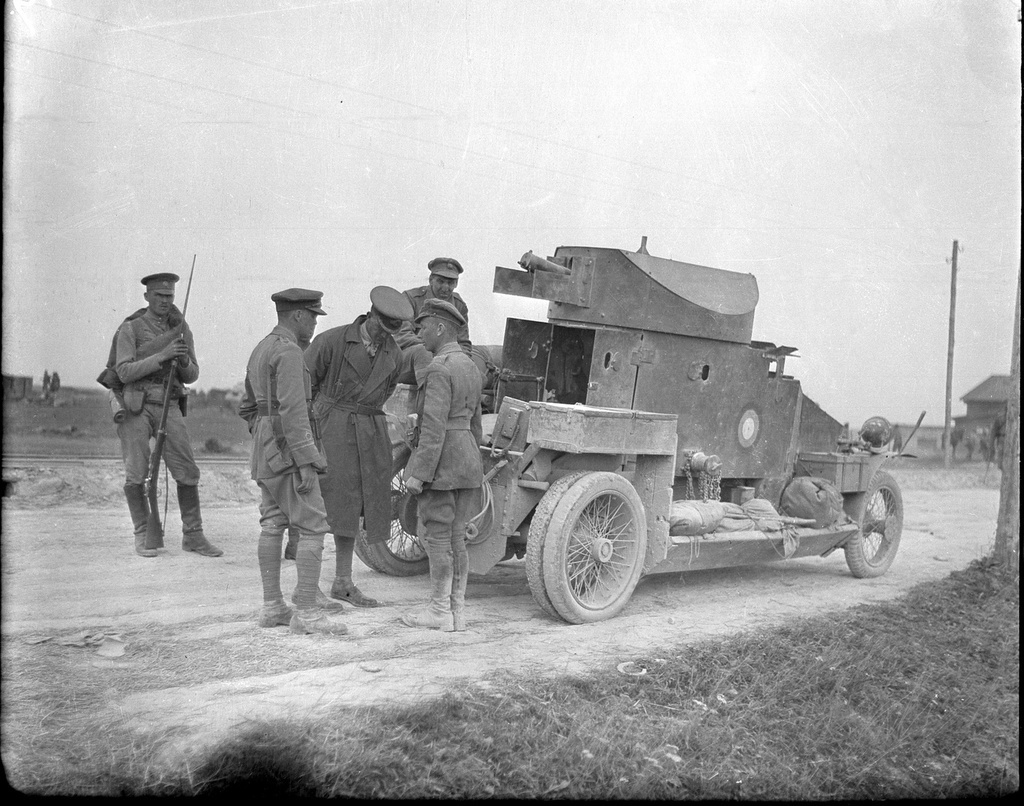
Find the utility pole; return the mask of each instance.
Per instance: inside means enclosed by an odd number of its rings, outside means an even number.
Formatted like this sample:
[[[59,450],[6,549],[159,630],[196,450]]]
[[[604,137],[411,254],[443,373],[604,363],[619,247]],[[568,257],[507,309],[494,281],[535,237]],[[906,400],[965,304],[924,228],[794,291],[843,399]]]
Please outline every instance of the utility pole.
[[[953,370],[956,294],[957,258],[959,250],[958,240],[954,240],[952,249],[951,266],[951,283],[947,365],[945,408],[944,431],[943,443],[944,447],[944,465],[947,469],[951,467],[953,451],[951,436],[952,377]]]

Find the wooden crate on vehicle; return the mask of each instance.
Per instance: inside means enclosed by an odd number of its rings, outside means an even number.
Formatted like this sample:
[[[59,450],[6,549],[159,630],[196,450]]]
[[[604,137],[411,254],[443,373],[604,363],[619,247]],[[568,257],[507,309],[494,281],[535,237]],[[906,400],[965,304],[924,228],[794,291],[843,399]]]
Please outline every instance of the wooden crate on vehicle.
[[[677,436],[676,431],[677,415],[672,414],[590,406],[579,404],[571,405],[532,401],[530,407],[528,442],[544,448],[571,453],[637,454],[650,455],[675,455]]]
[[[858,492],[866,489],[870,474],[868,461],[871,457],[865,454],[841,454],[830,452],[805,452],[798,455],[796,467],[796,474],[823,478],[833,483],[840,492]]]

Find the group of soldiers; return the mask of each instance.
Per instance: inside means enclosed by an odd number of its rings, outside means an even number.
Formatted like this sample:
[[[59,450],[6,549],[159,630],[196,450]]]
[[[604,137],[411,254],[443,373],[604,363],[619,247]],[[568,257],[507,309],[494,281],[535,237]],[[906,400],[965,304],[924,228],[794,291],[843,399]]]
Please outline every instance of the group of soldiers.
[[[369,543],[387,540],[391,532],[391,480],[396,469],[384,406],[400,382],[416,386],[416,400],[404,474],[407,490],[416,496],[421,533],[430,563],[431,593],[429,602],[400,616],[405,625],[447,631],[466,630],[465,595],[468,567],[466,526],[478,506],[482,480],[481,373],[469,356],[468,306],[455,291],[463,268],[456,259],[440,257],[430,261],[428,285],[402,292],[383,285],[370,291],[370,309],[350,323],[314,336],[318,317],[324,315],[323,292],[295,287],[272,294],[278,324],[254,349],[248,361],[240,410],[252,437],[251,473],[260,490],[260,531],[257,550],[263,593],[260,627],[287,625],[293,633],[345,634],[348,628],[337,616],[346,602],[355,607],[379,607],[383,603],[363,593],[352,580],[352,563],[356,539],[362,529]],[[167,408],[164,443],[167,468],[176,481],[183,531],[182,549],[213,558],[223,555],[203,534],[198,492],[199,473],[184,424],[186,385],[196,381],[199,371],[192,334],[173,301],[177,274],[159,273],[142,278],[147,306],[126,319],[116,332],[102,383],[112,391],[126,472],[125,493],[134,527],[136,554],[157,557],[157,550],[145,547],[149,507],[144,486],[151,459],[149,440],[159,431],[167,392],[182,405]],[[293,538],[283,556],[295,560],[298,581],[288,606],[281,590],[282,549],[286,530]],[[325,535],[333,535],[336,553],[335,577],[328,596],[319,586]]]

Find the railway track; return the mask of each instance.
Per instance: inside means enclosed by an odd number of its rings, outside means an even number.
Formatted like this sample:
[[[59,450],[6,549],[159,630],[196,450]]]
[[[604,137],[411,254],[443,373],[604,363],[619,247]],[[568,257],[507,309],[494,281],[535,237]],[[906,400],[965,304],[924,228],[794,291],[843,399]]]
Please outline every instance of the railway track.
[[[30,466],[50,466],[85,465],[115,462],[122,463],[122,456],[114,454],[81,456],[77,455],[12,454],[3,454],[2,459],[3,468]],[[196,455],[196,462],[201,465],[214,465],[243,466],[249,463],[249,456],[218,456]]]

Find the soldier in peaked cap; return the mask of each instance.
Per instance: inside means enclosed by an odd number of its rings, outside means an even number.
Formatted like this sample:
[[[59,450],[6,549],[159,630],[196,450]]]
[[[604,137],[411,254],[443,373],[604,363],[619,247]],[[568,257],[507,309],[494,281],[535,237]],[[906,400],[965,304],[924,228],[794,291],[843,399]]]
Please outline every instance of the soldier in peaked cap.
[[[346,625],[327,616],[325,611],[339,611],[340,605],[327,599],[319,589],[324,538],[329,528],[318,476],[327,469],[310,415],[311,386],[300,343],[311,341],[318,317],[326,313],[321,306],[322,292],[292,287],[272,295],[278,318],[277,326],[254,348],[247,365],[244,396],[239,408],[253,438],[251,472],[261,491],[260,514],[261,531],[257,549],[264,599],[260,620],[261,627],[288,625],[293,633],[345,634]],[[299,532],[296,560],[298,583],[292,599],[297,609],[293,612],[284,601],[280,583],[282,533],[290,526]]]
[[[480,402],[482,378],[475,364],[457,343],[457,335],[466,322],[461,312],[450,302],[431,298],[425,301],[416,319],[416,325],[425,347],[433,356],[417,394],[418,425],[413,441],[414,446],[405,471],[406,488],[417,497],[418,514],[424,530],[423,538],[428,556],[431,579],[431,600],[425,607],[404,613],[401,618],[405,625],[450,631],[465,631],[465,593],[468,574],[467,524],[479,509],[479,491],[483,481],[483,470],[479,447],[482,443],[481,410]]]
[[[411,367],[393,337],[414,312],[406,296],[389,286],[376,286],[370,293],[371,309],[349,324],[323,332],[314,339],[304,355],[312,383],[314,416],[319,425],[328,463],[328,471],[321,481],[330,529],[335,538],[336,566],[330,597],[362,607],[377,607],[382,603],[362,593],[352,580],[352,557],[362,515],[367,542],[381,542],[390,536],[391,514],[392,447],[383,405],[395,390],[399,377]]]
[[[157,551],[145,547],[149,506],[143,485],[148,475],[150,458],[150,438],[156,436],[162,417],[164,390],[170,373],[172,386],[171,397],[179,403],[168,410],[164,459],[176,482],[183,532],[182,550],[210,557],[222,556],[223,552],[207,540],[203,531],[198,489],[200,471],[195,461],[184,421],[187,391],[183,385],[196,382],[199,372],[192,333],[173,303],[178,275],[171,273],[155,273],[142,278],[148,307],[135,312],[122,323],[114,337],[107,368],[98,380],[123,398],[126,416],[117,425],[125,466],[126,481],[124,489],[134,528],[136,553],[144,557],[157,557]]]
[[[460,295],[455,291],[464,268],[455,258],[437,257],[428,262],[429,273],[428,285],[407,290],[405,294],[413,308],[413,319],[421,313],[423,305],[427,300],[434,299],[448,302],[457,309],[465,321],[458,329],[457,342],[468,354],[472,347],[468,327],[468,307]],[[410,352],[414,370],[416,385],[422,384],[422,375],[433,357],[423,346],[423,342],[410,321],[396,336],[396,341],[404,352]],[[413,382],[413,378],[402,378],[406,382]]]

